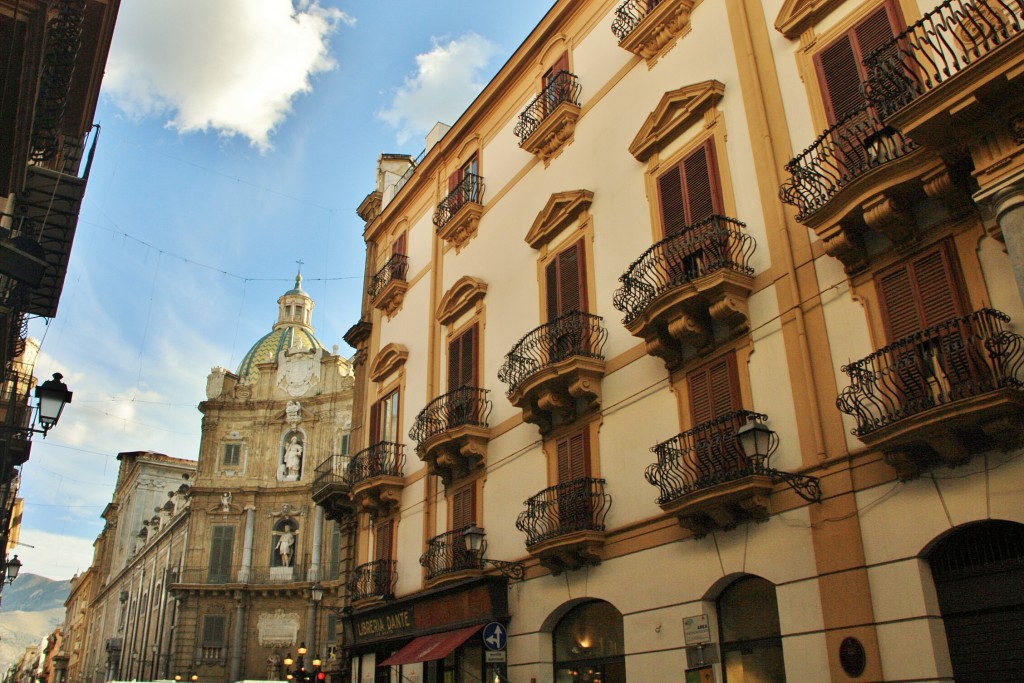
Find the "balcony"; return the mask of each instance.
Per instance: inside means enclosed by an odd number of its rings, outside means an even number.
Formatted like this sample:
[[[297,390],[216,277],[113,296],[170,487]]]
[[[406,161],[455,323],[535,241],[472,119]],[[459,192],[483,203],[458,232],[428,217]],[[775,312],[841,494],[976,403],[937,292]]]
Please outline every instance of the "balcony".
[[[469,526],[443,533],[430,539],[427,544],[427,550],[420,558],[420,564],[427,570],[426,581],[432,585],[480,575],[483,570],[483,564],[480,558],[483,553],[472,553],[466,548],[465,531]]]
[[[352,497],[349,470],[352,457],[348,455],[331,455],[316,468],[311,492],[314,503],[324,508],[325,516],[330,520],[339,520],[354,511],[355,505]]]
[[[600,563],[605,534],[605,517],[611,505],[611,496],[605,493],[605,479],[579,478],[547,488],[525,501],[526,510],[517,517],[516,527],[527,535],[527,551],[555,574]]]
[[[459,183],[437,207],[433,217],[433,222],[437,229],[437,234],[444,240],[459,249],[475,235],[482,213],[482,199],[484,188],[483,178],[477,174],[467,173]]]
[[[622,285],[614,294],[613,305],[625,314],[623,322],[631,334],[645,340],[649,353],[662,358],[670,371],[680,367],[687,356],[714,343],[712,322],[722,323],[732,336],[749,328],[749,317],[746,302],[752,287],[754,271],[749,262],[755,248],[755,241],[742,230],[746,225],[728,217],[714,216],[653,245],[633,262],[619,279]]]
[[[389,600],[394,598],[394,593],[397,582],[397,561],[391,560],[376,560],[358,566],[353,571],[351,579],[348,584],[351,602],[366,602],[378,600]]]
[[[402,488],[404,487],[404,445],[398,443],[380,442],[361,451],[354,456],[348,466],[348,480],[351,487],[351,496],[354,503],[360,509],[372,512],[386,512],[398,505]]]
[[[576,311],[572,311],[528,333],[513,346],[499,372],[499,379],[508,385],[507,395],[511,403],[523,411],[523,420],[537,425],[545,435],[555,426],[571,422],[581,415],[599,409],[601,400],[600,384],[606,368],[602,352],[608,333],[602,326],[602,317]]]
[[[672,46],[676,40],[690,31],[690,17],[694,4],[694,0],[627,0],[616,8],[611,29],[621,47],[652,63]]]
[[[542,92],[534,98],[520,115],[513,132],[520,140],[520,148],[540,157],[546,164],[566,145],[572,140],[576,123],[581,111],[579,100],[581,87],[575,75],[567,71],[561,71],[553,76]]]
[[[897,341],[843,368],[851,383],[836,399],[839,410],[855,418],[857,425],[853,431],[868,447],[879,448],[902,480],[912,479],[934,465],[956,466],[967,462],[974,453],[991,448],[1011,448],[1021,441],[1021,422],[1024,417],[1024,337],[1003,328],[1010,320],[1006,314],[990,309],[983,309],[961,318],[949,321]]]
[[[417,444],[417,454],[427,465],[429,474],[440,476],[445,486],[485,466],[489,430],[487,421],[492,405],[487,396],[488,390],[475,387],[461,387],[435,399],[418,414],[409,435]]]
[[[246,585],[268,585],[299,583],[307,581],[309,565],[306,563],[293,566],[255,566],[245,567],[240,565],[211,567],[207,565],[186,567],[178,571],[172,571],[169,581],[177,590],[187,586],[191,589],[206,586]]]
[[[390,317],[400,308],[408,287],[407,277],[408,267],[408,255],[396,253],[392,255],[385,265],[376,273],[369,283],[368,292],[372,305]]]
[[[870,98],[887,122],[902,129],[924,144],[945,148],[961,141],[965,125],[975,124],[984,115],[996,115],[1014,100],[1020,101],[1019,86],[1012,81],[1023,57],[1024,5],[1000,0],[946,0],[890,41],[866,57],[864,63],[869,75],[867,89]]]
[[[680,524],[699,538],[716,529],[730,530],[742,522],[765,520],[770,512],[769,499],[775,480],[785,480],[807,500],[820,500],[820,486],[816,479],[779,472],[770,467],[770,459],[779,444],[775,433],[763,428],[770,438],[762,456],[748,458],[740,442],[740,431],[747,425],[765,423],[767,415],[741,410],[731,412],[697,426],[653,447],[658,460],[645,470],[645,479],[659,489],[658,504],[665,512],[678,518]]]

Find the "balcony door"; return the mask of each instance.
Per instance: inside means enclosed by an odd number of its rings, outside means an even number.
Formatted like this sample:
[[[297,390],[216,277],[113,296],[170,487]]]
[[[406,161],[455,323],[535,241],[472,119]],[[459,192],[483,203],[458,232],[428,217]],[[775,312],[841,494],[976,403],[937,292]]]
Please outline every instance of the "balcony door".
[[[570,533],[590,528],[593,516],[593,507],[590,489],[590,478],[591,474],[589,428],[586,427],[580,431],[557,441],[556,449],[558,476],[557,501],[559,526],[562,533]]]
[[[735,439],[736,430],[740,425],[727,417],[741,409],[738,373],[735,355],[731,353],[723,357],[712,361],[688,373],[687,378],[690,413],[694,432],[695,464],[698,475],[698,481],[707,483],[724,473],[744,468],[746,459],[739,451]]]
[[[725,255],[721,236],[715,234],[714,225],[706,222],[713,216],[724,214],[721,188],[713,140],[709,138],[704,144],[686,156],[675,166],[658,178],[658,192],[664,238],[679,237],[665,244],[665,263],[669,271],[667,275],[671,282],[678,283],[696,278],[704,273],[705,260],[720,261]],[[701,234],[694,231],[695,225]]]
[[[557,362],[578,354],[583,348],[589,348],[589,330],[579,316],[562,317],[573,312],[588,312],[584,241],[581,239],[558,254],[545,266],[547,323],[555,325],[549,330],[548,339],[550,362]]]

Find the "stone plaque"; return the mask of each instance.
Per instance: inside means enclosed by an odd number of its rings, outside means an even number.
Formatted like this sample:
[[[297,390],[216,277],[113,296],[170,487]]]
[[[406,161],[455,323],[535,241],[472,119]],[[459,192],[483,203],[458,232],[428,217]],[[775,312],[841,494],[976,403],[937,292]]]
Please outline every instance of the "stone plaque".
[[[259,615],[257,624],[259,643],[263,646],[293,646],[297,640],[300,620],[299,613],[285,613],[281,608],[272,613],[263,613]]]

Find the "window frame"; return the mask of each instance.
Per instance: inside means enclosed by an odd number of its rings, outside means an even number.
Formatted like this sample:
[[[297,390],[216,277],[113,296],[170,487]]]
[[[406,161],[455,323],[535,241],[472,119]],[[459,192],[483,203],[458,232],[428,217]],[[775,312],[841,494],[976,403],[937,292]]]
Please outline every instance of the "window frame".
[[[449,336],[447,348],[447,371],[448,392],[464,387],[479,387],[481,374],[480,369],[480,338],[479,325],[475,320],[456,333]],[[468,342],[470,347],[468,361],[470,366],[469,381],[465,380],[466,370],[466,346]],[[457,355],[457,365],[453,366],[453,359]],[[453,372],[453,368],[459,369]]]
[[[725,209],[721,174],[719,168],[714,137],[709,136],[702,139],[700,143],[690,148],[675,161],[659,172],[656,179],[657,210],[662,238],[685,232],[697,223],[712,215],[724,215]],[[708,193],[711,205],[711,214],[693,219],[695,198],[691,195],[690,188],[693,182],[692,173],[687,170],[687,163],[703,152],[705,156],[704,169],[707,173],[708,185]],[[683,220],[677,224],[669,225],[669,217],[666,206],[665,193],[668,178],[673,172],[678,172],[679,202]]]
[[[543,264],[544,304],[545,321],[549,322],[574,310],[588,313],[591,309],[589,298],[589,289],[588,274],[591,269],[588,266],[588,253],[585,236],[580,236],[549,255]],[[570,280],[576,280],[576,297],[579,305],[576,309],[566,308],[562,287]],[[576,269],[575,278],[565,275],[564,269],[568,269],[567,263],[570,253],[575,250]]]
[[[221,457],[221,467],[226,469],[229,468],[233,469],[241,467],[242,457],[242,442],[238,441],[222,442]],[[233,459],[229,459],[228,455],[229,451],[234,451],[234,455]]]

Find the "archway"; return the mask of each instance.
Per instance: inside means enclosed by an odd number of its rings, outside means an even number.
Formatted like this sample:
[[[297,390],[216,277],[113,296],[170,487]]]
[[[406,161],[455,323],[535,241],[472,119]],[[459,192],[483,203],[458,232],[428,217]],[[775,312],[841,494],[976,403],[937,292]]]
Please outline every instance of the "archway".
[[[624,634],[622,614],[609,602],[594,600],[577,605],[560,619],[553,632],[555,683],[625,683]]]
[[[771,582],[756,576],[746,575],[729,584],[717,599],[722,667],[725,681],[757,681],[761,683],[786,683],[785,668],[781,638],[781,632],[775,586]]]
[[[1003,520],[990,520],[963,526],[939,541],[924,555],[930,566],[944,623],[955,680],[959,683],[1024,681],[1024,578],[1024,525]]]

